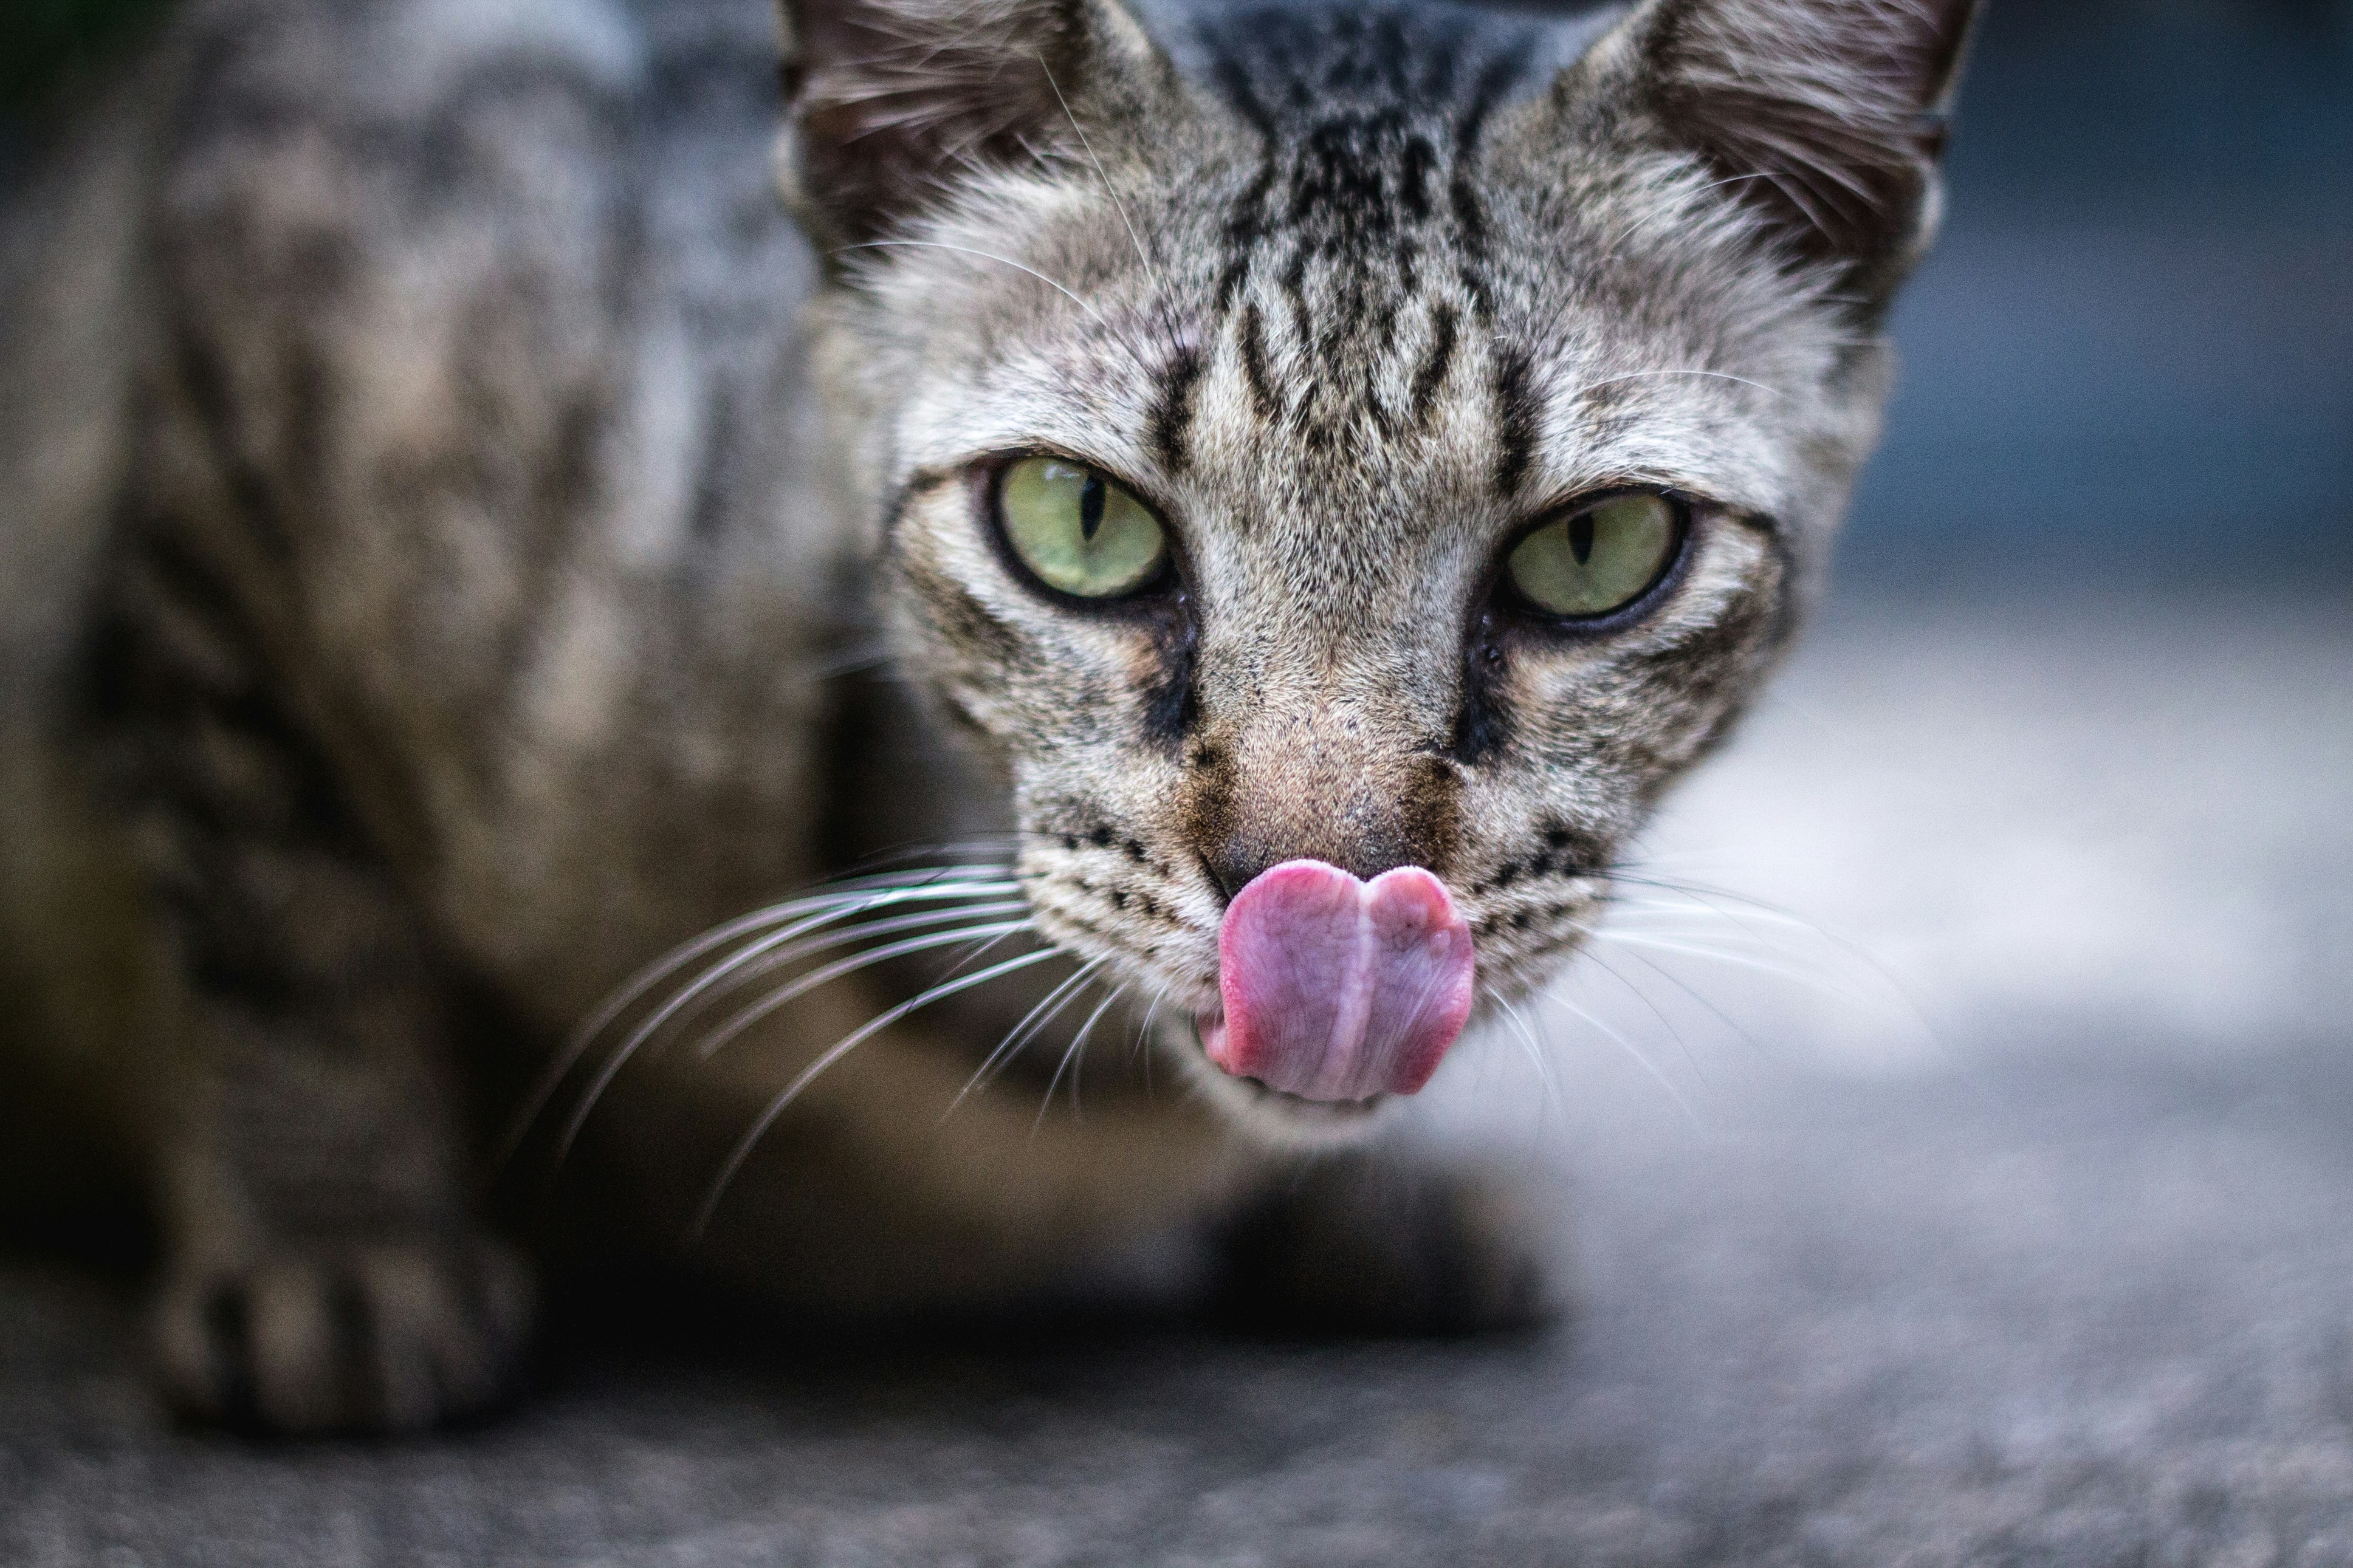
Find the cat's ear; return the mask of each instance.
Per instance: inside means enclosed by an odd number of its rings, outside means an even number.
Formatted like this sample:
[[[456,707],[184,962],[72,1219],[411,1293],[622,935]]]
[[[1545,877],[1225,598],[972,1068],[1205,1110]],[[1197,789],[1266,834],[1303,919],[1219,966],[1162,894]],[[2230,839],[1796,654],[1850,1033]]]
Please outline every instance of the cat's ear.
[[[1890,290],[1932,237],[1939,214],[1937,167],[1946,139],[1947,110],[1980,0],[1648,0],[1588,59],[1639,95],[1645,116],[1676,145],[1698,153],[1794,256],[1844,266],[1865,298]]]
[[[1136,21],[1113,0],[781,0],[783,84],[789,117],[778,160],[787,199],[821,244],[839,247],[886,236],[979,171],[1084,157],[1173,88],[1173,70]]]

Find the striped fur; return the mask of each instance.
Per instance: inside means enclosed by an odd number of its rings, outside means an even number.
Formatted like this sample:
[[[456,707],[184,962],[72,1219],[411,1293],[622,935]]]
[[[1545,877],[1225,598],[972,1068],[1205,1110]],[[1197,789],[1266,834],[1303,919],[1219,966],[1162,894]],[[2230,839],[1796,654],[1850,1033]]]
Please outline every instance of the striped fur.
[[[1389,1224],[1377,1159],[1243,1205],[1289,1149],[1366,1131],[1205,1070],[1187,1018],[1215,996],[1216,926],[1228,896],[1281,858],[1436,870],[1472,921],[1484,993],[1504,1003],[1556,974],[1597,915],[1628,835],[1736,719],[1791,633],[1876,424],[1889,362],[1872,323],[1935,222],[1934,153],[1968,8],[1941,0],[1667,0],[1556,18],[1356,4],[1130,16],[1110,0],[791,0],[778,99],[773,23],[752,0],[197,0],[110,98],[68,119],[8,216],[5,463],[8,651],[33,678],[5,710],[10,946],[50,1011],[40,1051],[142,1150],[169,1246],[156,1324],[166,1388],[191,1411],[287,1430],[411,1427],[485,1405],[511,1386],[529,1334],[530,1271],[478,1215],[476,1104],[512,1111],[536,1067],[640,964],[711,926],[880,852],[995,835],[1039,931],[1086,968],[1027,968],[900,1018],[933,949],[797,998],[708,1059],[659,1034],[558,1063],[523,1161],[543,1236],[662,1250],[702,1212],[698,1262],[777,1298],[839,1310],[1007,1300],[1144,1258],[1164,1282],[1236,1213],[1229,1250],[1271,1295],[1426,1328],[1510,1321],[1540,1300],[1500,1195],[1430,1173]],[[985,476],[1009,454],[1056,450],[1115,474],[1169,523],[1179,569],[1165,591],[1085,611],[1035,591],[991,539]],[[1637,612],[1585,631],[1535,624],[1494,593],[1499,552],[1564,500],[1631,484],[1683,497],[1694,521],[1679,566]],[[1082,1118],[1037,1117],[1105,1016],[1142,1028],[1208,1095],[1154,1097],[1147,1063],[1093,1067]],[[1030,1063],[998,1057],[1024,1018],[1057,1018]]]

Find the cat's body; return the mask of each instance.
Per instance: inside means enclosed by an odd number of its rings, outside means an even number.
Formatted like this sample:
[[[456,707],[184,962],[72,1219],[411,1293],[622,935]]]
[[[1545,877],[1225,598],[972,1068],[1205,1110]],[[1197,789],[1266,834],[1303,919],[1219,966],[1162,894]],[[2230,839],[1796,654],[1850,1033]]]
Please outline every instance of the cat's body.
[[[1483,1198],[1337,1163],[1303,1183],[1284,1150],[1371,1119],[1271,1094],[1210,1068],[1197,1040],[1220,1039],[1219,916],[1269,866],[1312,858],[1337,880],[1427,867],[1496,998],[1541,983],[1597,910],[1613,856],[1661,789],[1723,731],[1779,647],[1875,425],[1885,357],[1869,330],[1930,222],[1933,133],[1968,7],[1754,0],[1567,21],[1336,11],[1158,24],[1183,79],[1122,13],[1076,3],[789,6],[797,122],[784,176],[815,249],[774,196],[774,20],[756,1],[222,0],[196,5],[12,205],[5,442],[11,829],[6,946],[43,1004],[42,1070],[110,1109],[154,1185],[170,1255],[157,1324],[168,1385],[190,1408],[294,1428],[412,1425],[480,1405],[506,1384],[529,1317],[527,1271],[472,1215],[501,1123],[528,1118],[514,1171],[573,1242],[653,1248],[693,1232],[699,1259],[778,1298],[849,1310],[1005,1300],[1121,1268],[1184,1266],[1221,1226],[1275,1295],[1430,1326],[1524,1317],[1542,1296]],[[1064,603],[987,536],[1008,463],[1041,452],[1099,467],[1147,500],[1175,542],[1160,577],[1116,603]],[[706,1052],[758,984],[639,1029],[706,969],[666,973],[570,1058],[563,1043],[649,959],[821,879],[881,865],[853,902],[787,911],[711,957],[781,930],[818,964],[826,915],[910,947],[903,961],[807,990]],[[1560,498],[1634,486],[1672,497],[1677,553],[1628,613],[1558,625],[1492,602],[1496,548]],[[1725,74],[1748,30],[1787,41],[1907,47],[1821,130],[1832,70]],[[1678,149],[1683,100],[1727,82],[1776,114]],[[1037,1050],[991,1057],[1039,1002],[1071,1007]],[[934,982],[1002,969],[915,1011],[886,1011]],[[1041,937],[1087,963],[1084,998],[1060,960],[1018,965]],[[1083,1111],[1039,1113],[1075,1059]]]

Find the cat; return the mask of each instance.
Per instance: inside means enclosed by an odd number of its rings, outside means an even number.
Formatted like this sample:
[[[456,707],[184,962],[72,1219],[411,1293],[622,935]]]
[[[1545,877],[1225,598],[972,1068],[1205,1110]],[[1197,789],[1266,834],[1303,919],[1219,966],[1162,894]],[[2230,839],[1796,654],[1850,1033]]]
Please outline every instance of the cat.
[[[477,1192],[485,1169],[549,1256],[668,1247],[784,1305],[856,1314],[1015,1303],[1091,1279],[1158,1281],[1320,1325],[1436,1332],[1535,1321],[1559,1300],[1523,1192],[1384,1139],[1393,1109],[1566,964],[1605,909],[1624,846],[1668,786],[1724,738],[1795,633],[1890,385],[1884,311],[1937,226],[1937,165],[1972,0],[1655,0],[1556,16],[1370,0],[1133,13],[1116,0],[786,0],[779,17],[745,0],[190,0],[136,62],[59,108],[8,207],[5,370],[6,947],[20,1109],[128,1162],[151,1191],[164,1252],[152,1314],[161,1387],[192,1417],[283,1432],[410,1431],[491,1409],[522,1375],[538,1306],[534,1266]]]

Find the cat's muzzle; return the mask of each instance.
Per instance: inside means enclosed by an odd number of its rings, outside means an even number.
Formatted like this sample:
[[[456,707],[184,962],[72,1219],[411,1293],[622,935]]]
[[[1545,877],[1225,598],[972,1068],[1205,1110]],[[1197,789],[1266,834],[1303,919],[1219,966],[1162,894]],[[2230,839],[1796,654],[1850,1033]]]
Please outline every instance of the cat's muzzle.
[[[1335,1105],[1363,1103],[1422,1089],[1463,1028],[1473,1005],[1475,963],[1471,931],[1440,879],[1421,868],[1396,868],[1366,882],[1342,868],[1318,860],[1295,860],[1273,867],[1248,884],[1228,907],[1219,931],[1219,1006],[1195,1020],[1207,1058],[1225,1072],[1301,1100]]]

